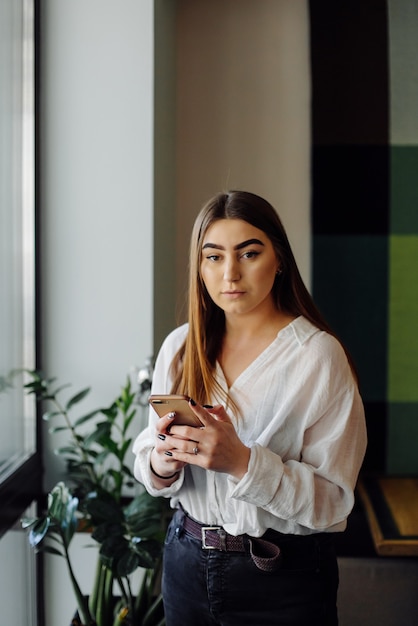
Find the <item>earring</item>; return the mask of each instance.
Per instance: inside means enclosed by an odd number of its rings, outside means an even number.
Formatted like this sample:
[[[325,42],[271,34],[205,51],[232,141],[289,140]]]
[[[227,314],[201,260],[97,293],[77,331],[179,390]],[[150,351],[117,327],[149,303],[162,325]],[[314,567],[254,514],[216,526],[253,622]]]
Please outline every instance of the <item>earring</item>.
[[[281,275],[282,273],[282,269],[278,268],[276,272],[276,275]]]

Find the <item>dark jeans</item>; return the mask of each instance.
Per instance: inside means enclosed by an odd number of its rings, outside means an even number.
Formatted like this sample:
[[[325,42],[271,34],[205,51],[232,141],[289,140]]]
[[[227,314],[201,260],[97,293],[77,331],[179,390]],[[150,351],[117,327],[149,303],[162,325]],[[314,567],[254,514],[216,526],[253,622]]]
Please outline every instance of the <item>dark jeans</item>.
[[[202,549],[200,540],[188,535],[182,527],[183,512],[177,510],[168,529],[164,553],[164,565],[162,586],[167,626],[338,626],[336,603],[338,580],[338,569],[332,535],[324,533],[304,537],[274,533],[283,555],[281,567],[273,573],[267,573],[258,569],[253,562],[249,550],[241,553]]]

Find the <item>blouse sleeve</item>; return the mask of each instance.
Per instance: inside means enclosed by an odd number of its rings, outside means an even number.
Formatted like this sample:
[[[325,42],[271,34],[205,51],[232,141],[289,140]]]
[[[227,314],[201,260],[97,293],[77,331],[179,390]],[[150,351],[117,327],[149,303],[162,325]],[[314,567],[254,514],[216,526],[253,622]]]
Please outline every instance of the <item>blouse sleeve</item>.
[[[137,480],[142,483],[147,491],[154,496],[158,496],[171,497],[180,490],[184,479],[184,470],[180,470],[178,479],[165,488],[157,489],[152,482],[152,475],[150,467],[150,456],[155,444],[155,425],[158,417],[154,410],[150,407],[149,412],[148,426],[136,437],[133,447],[133,452],[135,456],[134,467],[134,475]],[[157,357],[154,370],[151,393],[170,393],[171,386],[170,367],[173,356],[181,344],[184,339],[187,328],[186,326],[182,326],[171,333],[164,342]]]
[[[241,480],[232,486],[231,497],[260,507],[271,514],[315,530],[327,529],[345,520],[351,511],[354,503],[354,489],[364,456],[367,439],[363,405],[359,392],[345,359],[342,365],[340,356],[336,361],[331,358],[327,363],[321,363],[320,375],[312,367],[311,380],[305,381],[305,387],[315,400],[316,415],[300,422],[303,428],[302,441],[299,458],[284,459],[271,448],[257,443],[252,446],[248,471]]]

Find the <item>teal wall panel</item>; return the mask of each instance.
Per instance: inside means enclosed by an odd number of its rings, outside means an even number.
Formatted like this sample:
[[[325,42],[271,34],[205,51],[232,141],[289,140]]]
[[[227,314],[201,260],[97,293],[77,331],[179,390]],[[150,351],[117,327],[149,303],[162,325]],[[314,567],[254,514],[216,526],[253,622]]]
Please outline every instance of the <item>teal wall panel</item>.
[[[313,246],[314,261],[313,270],[313,278],[315,301],[328,321],[344,342],[352,355],[357,366],[364,400],[371,402],[384,401],[386,397],[387,357],[387,345],[385,340],[387,333],[387,237],[366,235],[348,236],[315,235]]]
[[[391,190],[390,213],[390,232],[393,234],[418,234],[418,146],[391,146],[390,153],[390,186]],[[416,114],[418,120],[418,108]]]

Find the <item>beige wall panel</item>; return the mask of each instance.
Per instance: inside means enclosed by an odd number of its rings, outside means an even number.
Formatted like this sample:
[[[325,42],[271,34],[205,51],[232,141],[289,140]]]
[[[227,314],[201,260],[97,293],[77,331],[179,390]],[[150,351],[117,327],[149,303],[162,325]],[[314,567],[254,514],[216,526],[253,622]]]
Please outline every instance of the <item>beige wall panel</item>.
[[[176,123],[177,283],[179,301],[183,300],[187,262],[187,249],[193,220],[203,202],[218,191],[229,188],[240,188],[263,195],[275,206],[283,219],[304,278],[309,287],[310,269],[310,88],[308,22],[307,5],[305,1],[290,2],[286,0],[179,0],[177,6],[177,68]]]

